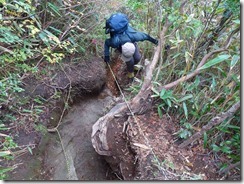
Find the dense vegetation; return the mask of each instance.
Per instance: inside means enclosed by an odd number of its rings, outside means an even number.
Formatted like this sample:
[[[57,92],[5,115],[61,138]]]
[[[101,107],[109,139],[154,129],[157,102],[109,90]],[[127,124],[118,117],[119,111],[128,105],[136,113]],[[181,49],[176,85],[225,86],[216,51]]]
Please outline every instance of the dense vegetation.
[[[175,134],[180,138],[186,140],[197,132],[204,130],[201,136],[203,147],[207,149],[216,157],[226,157],[225,162],[219,164],[220,172],[240,162],[240,111],[238,107],[231,116],[227,116],[206,130],[206,125],[211,125],[211,120],[221,114],[229,111],[236,103],[240,102],[240,3],[236,0],[222,0],[200,1],[193,0],[183,1],[175,0],[171,1],[149,0],[128,1],[119,3],[111,1],[78,1],[74,0],[54,1],[43,0],[39,1],[21,0],[16,1],[0,0],[0,131],[1,142],[0,153],[1,161],[12,159],[26,151],[32,152],[32,146],[19,147],[13,139],[15,130],[21,129],[40,131],[45,131],[40,118],[45,100],[37,97],[33,99],[19,95],[24,91],[22,80],[31,73],[35,74],[39,69],[39,65],[43,62],[48,62],[54,65],[63,62],[64,58],[81,52],[84,58],[92,54],[102,58],[104,34],[104,20],[114,11],[121,11],[128,14],[134,27],[159,38],[159,33],[165,23],[166,17],[170,24],[165,40],[158,65],[153,78],[154,83],[153,94],[156,108],[160,117],[165,113],[178,119],[181,129]],[[149,59],[153,55],[153,51],[149,44],[143,42],[144,57]],[[140,88],[141,82],[137,81],[130,88],[132,94],[137,93]],[[0,168],[0,178],[4,180],[7,172],[15,167],[7,168]],[[176,85],[171,82],[179,80]],[[206,61],[202,60],[209,55]]]

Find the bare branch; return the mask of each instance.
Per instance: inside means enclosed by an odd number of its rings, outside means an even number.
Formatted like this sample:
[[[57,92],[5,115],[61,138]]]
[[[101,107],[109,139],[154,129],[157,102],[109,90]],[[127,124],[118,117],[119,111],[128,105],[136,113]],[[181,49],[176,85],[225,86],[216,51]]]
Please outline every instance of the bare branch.
[[[226,41],[224,48],[218,49],[211,52],[204,56],[203,58],[197,67],[196,70],[191,73],[187,75],[182,77],[179,79],[175,81],[165,85],[159,88],[160,92],[162,89],[169,89],[178,85],[181,83],[186,81],[199,74],[200,72],[199,68],[203,66],[211,56],[217,53],[224,52],[222,51],[227,51],[227,50],[231,43],[233,35],[237,33],[240,29],[240,27],[239,27],[233,31],[229,36]]]
[[[180,7],[180,14],[183,14],[184,12],[184,7],[188,1],[189,0],[184,0],[186,1],[183,1]]]
[[[178,85],[182,82],[184,82],[195,76],[200,73],[200,72],[199,68],[205,64],[209,57],[213,55],[214,54],[225,51],[227,49],[221,48],[223,49],[219,49],[211,52],[204,56],[204,57],[201,61],[197,67],[197,69],[191,73],[187,75],[182,77],[179,79],[175,81],[165,85],[160,88],[160,92],[163,89],[169,89]]]
[[[188,139],[179,145],[179,148],[183,148],[192,143],[203,136],[204,132],[208,131],[209,130],[223,122],[226,119],[233,116],[236,111],[240,108],[240,101],[239,101],[231,107],[228,111],[224,112],[223,112],[219,114],[215,117],[210,120],[207,125],[203,126],[201,130],[193,135]]]
[[[162,48],[165,44],[165,35],[168,29],[171,24],[171,22],[170,24],[166,18],[166,22],[160,34],[160,39],[159,44],[156,49],[152,62],[150,64],[147,69],[147,73],[145,75],[144,81],[140,91],[139,90],[138,96],[137,94],[131,102],[131,105],[138,104],[139,100],[143,97],[147,98],[149,93],[151,92],[151,83],[153,75],[153,72],[159,60],[162,49]],[[137,109],[136,107],[135,109]]]
[[[228,48],[229,47],[232,40],[233,35],[237,33],[239,30],[240,32],[240,27],[239,27],[234,30],[232,32],[227,39],[225,44],[225,48]]]
[[[204,28],[203,31],[196,41],[197,42],[202,38],[206,31],[209,25],[209,24],[213,18],[216,11],[219,6],[219,5],[221,1],[222,0],[218,0],[218,1],[215,7],[210,16],[207,20]]]
[[[12,54],[14,53],[10,50],[4,47],[0,46],[0,50],[4,52],[6,52],[10,54]]]
[[[227,173],[231,170],[236,167],[241,166],[241,162],[240,161],[234,164],[231,164],[226,168],[219,172],[222,174],[223,173]]]

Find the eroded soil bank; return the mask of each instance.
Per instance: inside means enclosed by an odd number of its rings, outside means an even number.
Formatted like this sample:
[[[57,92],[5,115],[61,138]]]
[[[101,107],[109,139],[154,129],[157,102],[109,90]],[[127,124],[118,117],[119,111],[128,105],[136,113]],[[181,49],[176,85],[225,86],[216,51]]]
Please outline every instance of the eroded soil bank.
[[[43,125],[50,129],[57,127],[58,131],[46,132],[27,132],[23,130],[18,132],[18,137],[15,138],[18,140],[18,145],[35,145],[35,149],[32,150],[32,154],[28,152],[16,158],[14,162],[8,163],[18,166],[9,176],[8,180],[105,180],[114,179],[111,175],[111,169],[102,156],[97,154],[91,144],[91,134],[92,126],[98,118],[104,115],[113,105],[116,99],[110,91],[105,85],[106,79],[106,69],[103,61],[98,58],[91,58],[90,60],[79,63],[70,63],[55,66],[45,65],[41,66],[43,71],[45,71],[45,75],[40,74],[33,76],[28,76],[25,80],[25,95],[33,97],[40,96],[46,100],[46,110],[42,115]],[[65,103],[69,105],[68,109],[64,111]],[[58,96],[57,99],[52,97]]]
[[[108,180],[111,172],[110,168],[102,156],[97,154],[92,146],[90,137],[91,135],[91,128],[98,118],[102,116],[106,111],[114,102],[113,97],[108,94],[109,90],[103,90],[100,95],[83,99],[73,105],[61,122],[58,132],[48,133],[43,136],[40,143],[33,156],[27,154],[23,159],[29,158],[29,160],[24,160],[23,167],[19,167],[13,174],[10,180],[84,180]],[[28,168],[26,165],[28,162]]]
[[[47,172],[46,179],[49,180],[107,180],[108,178],[109,168],[105,161],[103,157],[97,154],[92,146],[90,137],[91,133],[91,128],[98,118],[104,115],[106,107],[108,109],[110,105],[114,103],[113,98],[107,94],[106,90],[96,97],[92,97],[82,100],[78,103],[72,106],[67,115],[63,119],[60,126],[59,131],[63,146],[63,149],[62,147],[59,136],[51,135],[45,149],[44,164],[45,171]]]

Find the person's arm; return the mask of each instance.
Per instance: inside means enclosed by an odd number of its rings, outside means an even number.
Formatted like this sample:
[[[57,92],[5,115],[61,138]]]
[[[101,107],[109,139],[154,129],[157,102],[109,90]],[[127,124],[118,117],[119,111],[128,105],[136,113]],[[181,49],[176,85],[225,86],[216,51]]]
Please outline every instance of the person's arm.
[[[148,37],[148,41],[152,42],[153,44],[158,45],[158,40],[153,38],[149,35],[147,35]]]
[[[155,39],[149,35],[145,33],[141,32],[137,32],[135,36],[135,40],[138,41],[142,41],[147,40],[156,45],[158,44],[158,40]]]
[[[105,62],[109,62],[110,60],[110,51],[109,53],[110,45],[110,39],[106,39],[104,45],[104,60]]]
[[[121,40],[120,40],[119,36],[116,35],[110,38],[105,40],[104,47],[104,60],[105,62],[109,62],[110,58],[110,50],[109,52],[110,47],[115,48],[119,48],[122,44]]]
[[[127,33],[127,34],[133,42],[143,41],[147,40],[157,45],[158,44],[158,40],[157,40],[153,38],[149,35],[145,33],[134,30],[132,27],[129,27]]]

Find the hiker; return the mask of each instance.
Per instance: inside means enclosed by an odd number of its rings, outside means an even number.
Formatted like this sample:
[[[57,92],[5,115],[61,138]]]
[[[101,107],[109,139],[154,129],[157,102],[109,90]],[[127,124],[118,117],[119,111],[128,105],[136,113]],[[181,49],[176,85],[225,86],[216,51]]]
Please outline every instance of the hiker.
[[[134,65],[135,65],[140,61],[141,57],[137,43],[138,41],[142,41],[147,40],[157,45],[159,41],[153,38],[149,35],[145,33],[137,31],[130,26],[129,23],[128,19],[126,15],[121,13],[116,13],[111,16],[106,22],[105,31],[106,34],[110,33],[110,38],[105,40],[104,47],[104,61],[107,63],[111,62],[110,61],[110,55],[109,51],[110,47],[115,48],[121,53],[121,59],[125,62],[127,67],[128,75],[127,75],[131,83],[133,81],[134,75]]]

